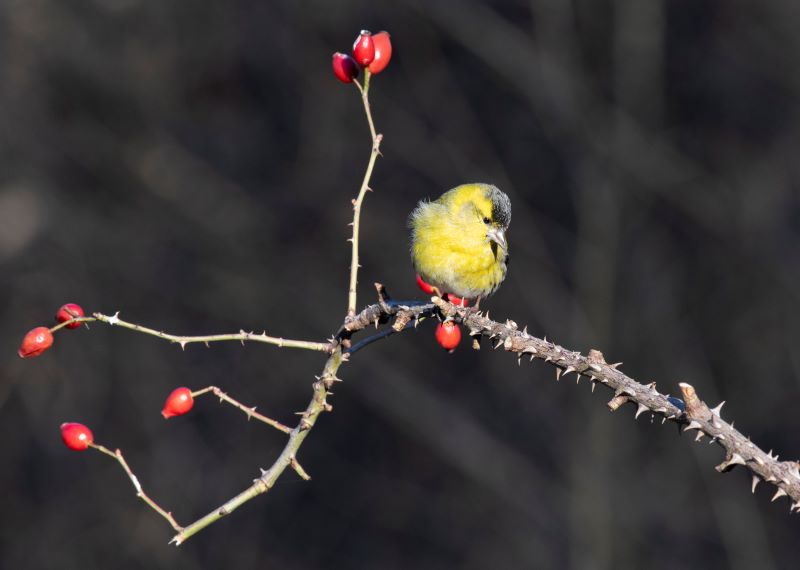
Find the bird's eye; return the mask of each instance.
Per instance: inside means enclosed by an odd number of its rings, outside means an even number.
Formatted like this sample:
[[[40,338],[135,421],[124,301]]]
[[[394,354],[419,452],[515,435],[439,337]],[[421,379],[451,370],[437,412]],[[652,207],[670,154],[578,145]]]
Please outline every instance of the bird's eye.
[[[483,217],[483,222],[486,224],[488,224],[492,221],[487,217]]]

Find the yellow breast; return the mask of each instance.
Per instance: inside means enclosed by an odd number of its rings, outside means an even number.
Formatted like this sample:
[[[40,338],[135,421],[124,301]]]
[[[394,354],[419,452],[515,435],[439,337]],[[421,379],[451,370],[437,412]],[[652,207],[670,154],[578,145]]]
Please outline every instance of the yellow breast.
[[[412,257],[415,268],[425,281],[439,288],[443,293],[448,292],[458,296],[473,299],[479,296],[486,297],[495,291],[505,277],[507,252],[486,238],[486,226],[474,215],[463,214],[451,204],[438,202],[422,203],[412,215]]]

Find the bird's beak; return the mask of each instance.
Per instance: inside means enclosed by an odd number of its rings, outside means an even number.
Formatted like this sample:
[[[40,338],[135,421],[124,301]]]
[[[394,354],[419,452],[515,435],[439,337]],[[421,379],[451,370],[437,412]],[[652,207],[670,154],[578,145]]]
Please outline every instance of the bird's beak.
[[[503,250],[507,250],[507,243],[505,234],[505,230],[500,228],[491,228],[487,233],[487,238],[492,241],[498,244]]]

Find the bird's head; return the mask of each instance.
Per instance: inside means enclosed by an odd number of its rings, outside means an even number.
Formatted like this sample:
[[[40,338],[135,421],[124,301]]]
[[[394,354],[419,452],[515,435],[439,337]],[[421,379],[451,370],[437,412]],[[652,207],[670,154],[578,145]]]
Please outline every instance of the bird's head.
[[[495,186],[487,184],[472,184],[475,188],[472,200],[475,207],[475,214],[485,227],[487,240],[495,243],[505,251],[509,250],[506,238],[506,231],[509,226],[511,218],[511,203],[507,195]]]

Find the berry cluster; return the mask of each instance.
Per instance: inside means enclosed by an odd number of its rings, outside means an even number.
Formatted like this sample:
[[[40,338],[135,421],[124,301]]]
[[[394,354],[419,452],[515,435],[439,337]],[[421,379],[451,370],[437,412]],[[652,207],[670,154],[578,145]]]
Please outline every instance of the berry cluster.
[[[56,327],[52,330],[43,326],[39,326],[29,331],[25,336],[18,351],[18,355],[22,358],[28,358],[40,355],[52,346],[54,340],[53,331],[61,327]],[[84,311],[79,305],[72,303],[67,303],[58,309],[55,318],[59,324],[66,323],[64,327],[70,329],[74,329],[80,327],[82,321],[78,320],[84,317]]]
[[[392,47],[389,33],[384,31],[374,34],[366,30],[362,30],[353,45],[352,56],[338,52],[333,55],[333,71],[337,78],[344,83],[351,83],[358,76],[360,68],[364,68],[367,75],[381,73],[387,66],[392,56]]]

